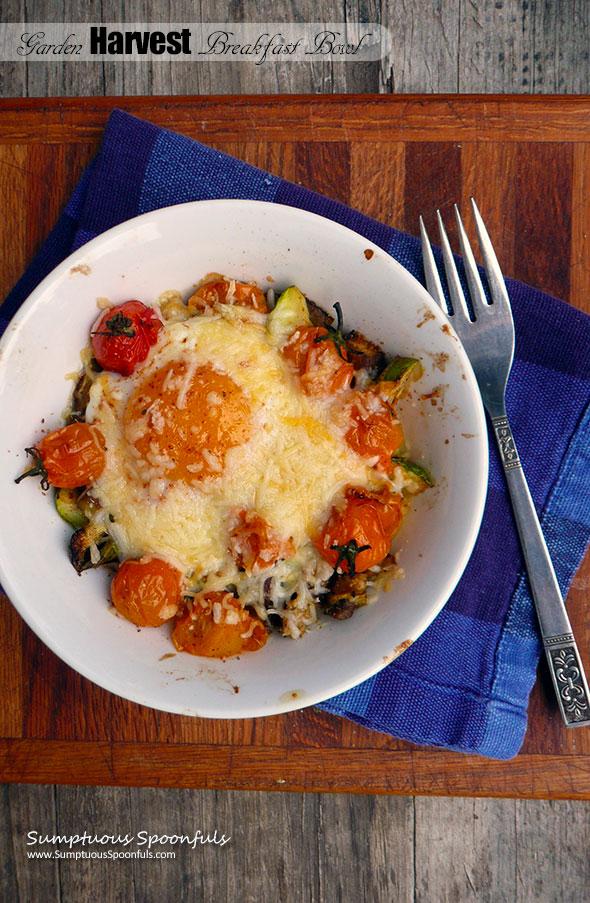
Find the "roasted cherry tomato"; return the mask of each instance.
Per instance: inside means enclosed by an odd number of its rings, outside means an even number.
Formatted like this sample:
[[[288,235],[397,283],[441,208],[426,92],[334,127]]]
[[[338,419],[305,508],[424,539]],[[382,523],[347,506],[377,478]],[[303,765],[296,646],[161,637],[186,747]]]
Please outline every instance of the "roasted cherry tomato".
[[[376,468],[386,473],[391,473],[391,457],[401,445],[404,439],[402,427],[389,403],[376,392],[370,391],[355,392],[352,399],[347,405],[347,413],[349,420],[349,425],[345,433],[345,440],[351,448],[363,457],[378,457]]]
[[[366,570],[382,562],[389,552],[393,535],[401,522],[402,518],[401,496],[386,489],[374,493],[364,489],[350,487],[346,490],[344,504],[333,507],[328,519],[319,537],[313,541],[319,553],[329,564],[343,572],[353,575]]]
[[[346,348],[337,346],[329,337],[330,333],[325,327],[298,327],[282,348],[285,358],[291,362],[299,375],[303,390],[309,395],[322,394],[336,394],[350,386],[354,373],[354,368]]]
[[[17,479],[17,483],[26,477],[37,475],[41,476],[41,486],[46,489],[51,485],[57,488],[71,489],[86,485],[97,479],[104,469],[106,457],[104,437],[98,427],[82,422],[75,422],[46,435],[35,447],[27,448],[26,452],[35,459],[36,464]]]
[[[157,627],[169,620],[177,613],[181,599],[182,576],[179,570],[165,561],[154,557],[145,557],[138,560],[128,559],[120,565],[111,583],[111,601],[121,615],[139,627]]]
[[[230,303],[250,308],[260,313],[269,313],[264,293],[254,285],[234,282],[233,280],[222,279],[210,281],[201,285],[188,301],[187,305],[192,311],[203,312],[210,308],[216,303]]]
[[[256,651],[265,645],[267,638],[267,631],[260,619],[245,610],[231,594],[226,592],[205,592],[196,596],[191,607],[186,609],[176,622],[172,637],[176,650],[199,656],[218,658],[225,658],[244,653]]]
[[[257,573],[271,566],[277,559],[292,557],[295,553],[295,548],[291,539],[283,540],[276,534],[266,520],[255,512],[242,510],[237,515],[237,524],[229,534],[229,550],[237,566],[244,569],[248,573]]]
[[[131,375],[138,364],[147,358],[150,347],[156,343],[158,335],[163,323],[154,309],[136,300],[131,300],[104,311],[95,323],[91,332],[91,342],[95,358],[103,369],[119,373],[125,376]]]

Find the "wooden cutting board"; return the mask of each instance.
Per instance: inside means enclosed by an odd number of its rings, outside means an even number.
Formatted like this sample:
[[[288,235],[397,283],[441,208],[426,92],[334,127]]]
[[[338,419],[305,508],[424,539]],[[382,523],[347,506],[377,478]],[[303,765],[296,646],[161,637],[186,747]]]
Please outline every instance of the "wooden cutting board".
[[[433,213],[439,206],[449,222],[453,202],[466,209],[469,196],[475,195],[486,219],[505,273],[564,298],[590,313],[590,99],[582,97],[277,96],[239,97],[84,98],[0,101],[0,240],[2,252],[0,296],[4,297],[44,241],[85,166],[96,153],[108,114],[115,106],[206,143],[349,204],[393,226],[416,234],[419,212],[435,235]],[[232,722],[193,719],[145,709],[102,690],[68,668],[34,636],[4,597],[0,606],[0,780],[21,782],[176,786],[233,789],[326,790],[351,792],[590,798],[590,728],[570,732],[562,727],[544,665],[531,699],[529,728],[522,753],[507,764],[416,746],[378,734],[312,708],[276,717]],[[567,602],[585,666],[590,674],[590,560],[586,561],[575,580]]]

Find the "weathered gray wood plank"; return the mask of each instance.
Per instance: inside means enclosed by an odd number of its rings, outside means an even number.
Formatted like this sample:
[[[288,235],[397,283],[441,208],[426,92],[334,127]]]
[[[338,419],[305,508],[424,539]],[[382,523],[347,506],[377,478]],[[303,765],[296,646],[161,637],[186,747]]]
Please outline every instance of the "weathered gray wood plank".
[[[176,850],[176,860],[134,861],[133,868],[136,899],[148,903],[171,899],[186,901],[199,900],[239,900],[243,903],[255,903],[267,899],[319,901],[318,857],[316,827],[318,820],[318,795],[278,794],[270,801],[266,793],[172,791],[153,789],[148,791],[131,789],[129,795],[132,828],[149,830],[154,834],[185,833],[192,837],[199,829],[204,837],[230,838],[227,843],[197,843],[194,849],[189,846],[165,846],[161,849]]]
[[[474,899],[481,903],[515,903],[515,820],[514,801],[508,800],[429,799],[417,798],[415,802],[416,818],[415,826],[416,890],[416,903],[428,903],[432,900],[443,903]]]
[[[393,39],[392,61],[384,61],[383,91],[395,93],[455,93],[458,89],[460,63],[460,42],[459,29],[461,0],[447,0],[435,3],[417,3],[412,0],[396,0],[392,3],[384,3],[381,24],[390,29]]]
[[[331,903],[338,900],[353,901],[394,901],[398,903],[414,903],[414,808],[412,799],[407,797],[346,796],[322,794],[319,799],[320,816],[318,838],[319,862],[319,875],[322,903]]]
[[[107,835],[125,835],[130,832],[131,817],[128,794],[125,789],[106,787],[55,787],[57,832],[68,837],[86,833],[100,837]],[[111,903],[127,903],[136,899],[134,885],[134,872],[128,859],[64,859],[59,862],[59,901],[78,901],[107,900]],[[97,853],[110,849],[112,845],[75,843],[71,848],[73,852],[86,851]],[[114,849],[123,851],[128,848],[119,843]],[[66,844],[59,847],[65,851],[70,849]],[[100,896],[96,893],[100,887]]]
[[[533,4],[519,4],[509,1],[499,0],[494,4],[462,2],[459,24],[460,42],[460,63],[458,76],[458,92],[535,93],[532,78],[533,59],[535,44],[535,35],[530,9]]]
[[[514,802],[516,833],[515,855],[517,903],[536,903],[545,899],[549,901],[578,901],[586,903],[590,900],[590,807],[589,803],[565,803],[561,801],[539,801],[535,807],[523,806],[519,799]]]
[[[480,903],[553,903],[560,900],[590,901],[590,862],[587,854],[590,837],[590,803],[565,801],[490,800],[415,798],[415,823],[416,903],[454,903],[465,900],[476,900]]]
[[[226,21],[317,21],[377,22],[391,29],[392,53],[380,63],[335,63],[327,62],[262,64],[227,62],[84,63],[76,65],[51,62],[0,63],[0,94],[4,96],[70,96],[160,94],[422,92],[585,93],[590,83],[590,56],[586,40],[590,23],[590,4],[585,0],[531,0],[527,4],[509,0],[447,0],[443,3],[367,0],[293,0],[278,5],[274,0],[247,0],[221,4],[220,0],[200,0],[190,5],[184,0],[140,0],[132,7],[135,21],[205,22]],[[55,20],[55,4],[50,0],[2,0],[2,20],[7,22]],[[95,7],[81,0],[65,0],[62,21],[93,21],[99,18]],[[124,0],[105,0],[101,5],[101,22],[130,21]]]
[[[177,790],[9,785],[0,796],[0,852],[4,858],[0,876],[0,899],[28,903],[90,903],[98,898],[103,903],[158,903],[162,901],[235,900],[247,903],[278,899],[290,903],[323,903],[375,901],[379,903],[459,903],[476,899],[480,903],[552,903],[557,899],[583,903],[590,899],[590,802],[418,798]],[[155,843],[151,850],[176,851],[175,859],[70,860],[27,860],[26,831],[65,835],[80,834],[85,830],[98,834],[192,835],[199,829],[203,836],[231,837],[227,844],[197,843],[195,847]],[[146,850],[135,841],[116,850]]]
[[[46,899],[48,903],[59,900],[59,863],[55,860],[28,859],[27,851],[36,847],[27,845],[27,833],[34,830],[40,835],[52,835],[56,833],[57,825],[55,806],[55,788],[51,786],[33,785],[6,785],[0,803],[0,849],[4,855],[0,889],[0,899],[25,903]]]

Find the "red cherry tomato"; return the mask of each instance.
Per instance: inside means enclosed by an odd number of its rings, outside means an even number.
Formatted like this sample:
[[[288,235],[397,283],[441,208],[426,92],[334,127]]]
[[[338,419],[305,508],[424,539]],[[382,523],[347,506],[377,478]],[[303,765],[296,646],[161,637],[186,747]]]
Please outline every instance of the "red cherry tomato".
[[[155,344],[163,324],[155,310],[136,300],[131,300],[104,311],[95,323],[91,332],[91,342],[95,358],[103,369],[119,373],[125,376],[131,375],[138,364],[147,358],[150,346]]]
[[[243,608],[238,600],[228,592],[202,592],[196,596],[191,607],[186,609],[177,619],[172,636],[175,647],[178,651],[200,656],[216,658],[225,658],[244,653],[256,651],[263,647],[267,640],[267,631],[260,619]]]
[[[111,584],[111,601],[121,615],[138,626],[157,627],[169,620],[177,613],[181,597],[181,575],[177,568],[158,558],[143,558],[139,560],[129,559],[123,562],[116,572]]]
[[[350,447],[363,457],[379,457],[376,466],[379,471],[391,473],[391,457],[403,442],[403,430],[390,405],[376,392],[368,391],[362,392],[355,392],[347,408],[349,415],[349,426],[345,433],[345,440]]]
[[[273,530],[266,520],[255,512],[242,510],[238,515],[238,523],[231,532],[229,538],[229,549],[233,559],[239,567],[243,568],[248,573],[258,573],[274,564],[280,558],[289,558],[295,554],[295,548],[291,539],[283,540]]]
[[[346,490],[344,504],[333,507],[328,519],[319,537],[314,540],[314,545],[319,553],[329,564],[345,573],[360,573],[382,562],[389,552],[393,536],[402,519],[401,496],[384,489],[378,492],[372,492],[364,489],[350,487]]]
[[[299,327],[292,335],[283,347],[283,354],[293,365],[299,374],[303,390],[309,395],[326,394],[335,394],[349,387],[354,375],[354,368],[345,349],[338,349],[333,341],[323,338],[329,334],[325,327]]]
[[[41,485],[46,488],[51,485],[57,488],[76,488],[91,483],[99,477],[104,468],[106,459],[104,438],[97,426],[76,422],[52,432],[43,438],[36,447],[25,449],[36,461],[35,465],[20,476],[15,482],[19,482],[26,477],[37,475],[41,476]]]

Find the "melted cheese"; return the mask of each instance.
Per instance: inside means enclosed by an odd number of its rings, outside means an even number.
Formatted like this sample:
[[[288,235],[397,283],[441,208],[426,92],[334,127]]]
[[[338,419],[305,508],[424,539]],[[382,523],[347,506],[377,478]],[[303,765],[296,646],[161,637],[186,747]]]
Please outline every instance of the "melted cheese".
[[[93,384],[87,418],[99,425],[107,444],[107,463],[103,473],[91,490],[110,517],[108,527],[124,558],[151,554],[171,560],[187,574],[201,579],[216,572],[232,573],[228,550],[228,520],[235,509],[254,509],[284,538],[292,537],[297,549],[306,543],[324,521],[334,499],[349,485],[372,486],[378,477],[369,465],[344,444],[331,399],[320,401],[305,395],[279,350],[273,346],[259,314],[248,315],[234,306],[220,313],[167,324],[146,362],[129,378],[104,371]],[[186,365],[186,376],[178,387],[177,407],[182,409],[191,372],[205,364],[231,377],[247,396],[253,428],[249,441],[228,451],[223,468],[210,452],[202,453],[214,475],[204,480],[170,482],[166,476],[171,461],[154,449],[147,462],[138,460],[137,449],[125,439],[123,423],[126,403],[141,380],[166,364],[181,361]],[[156,436],[161,416],[155,403],[150,421]],[[223,399],[208,397],[203,402],[209,407],[219,405]]]

